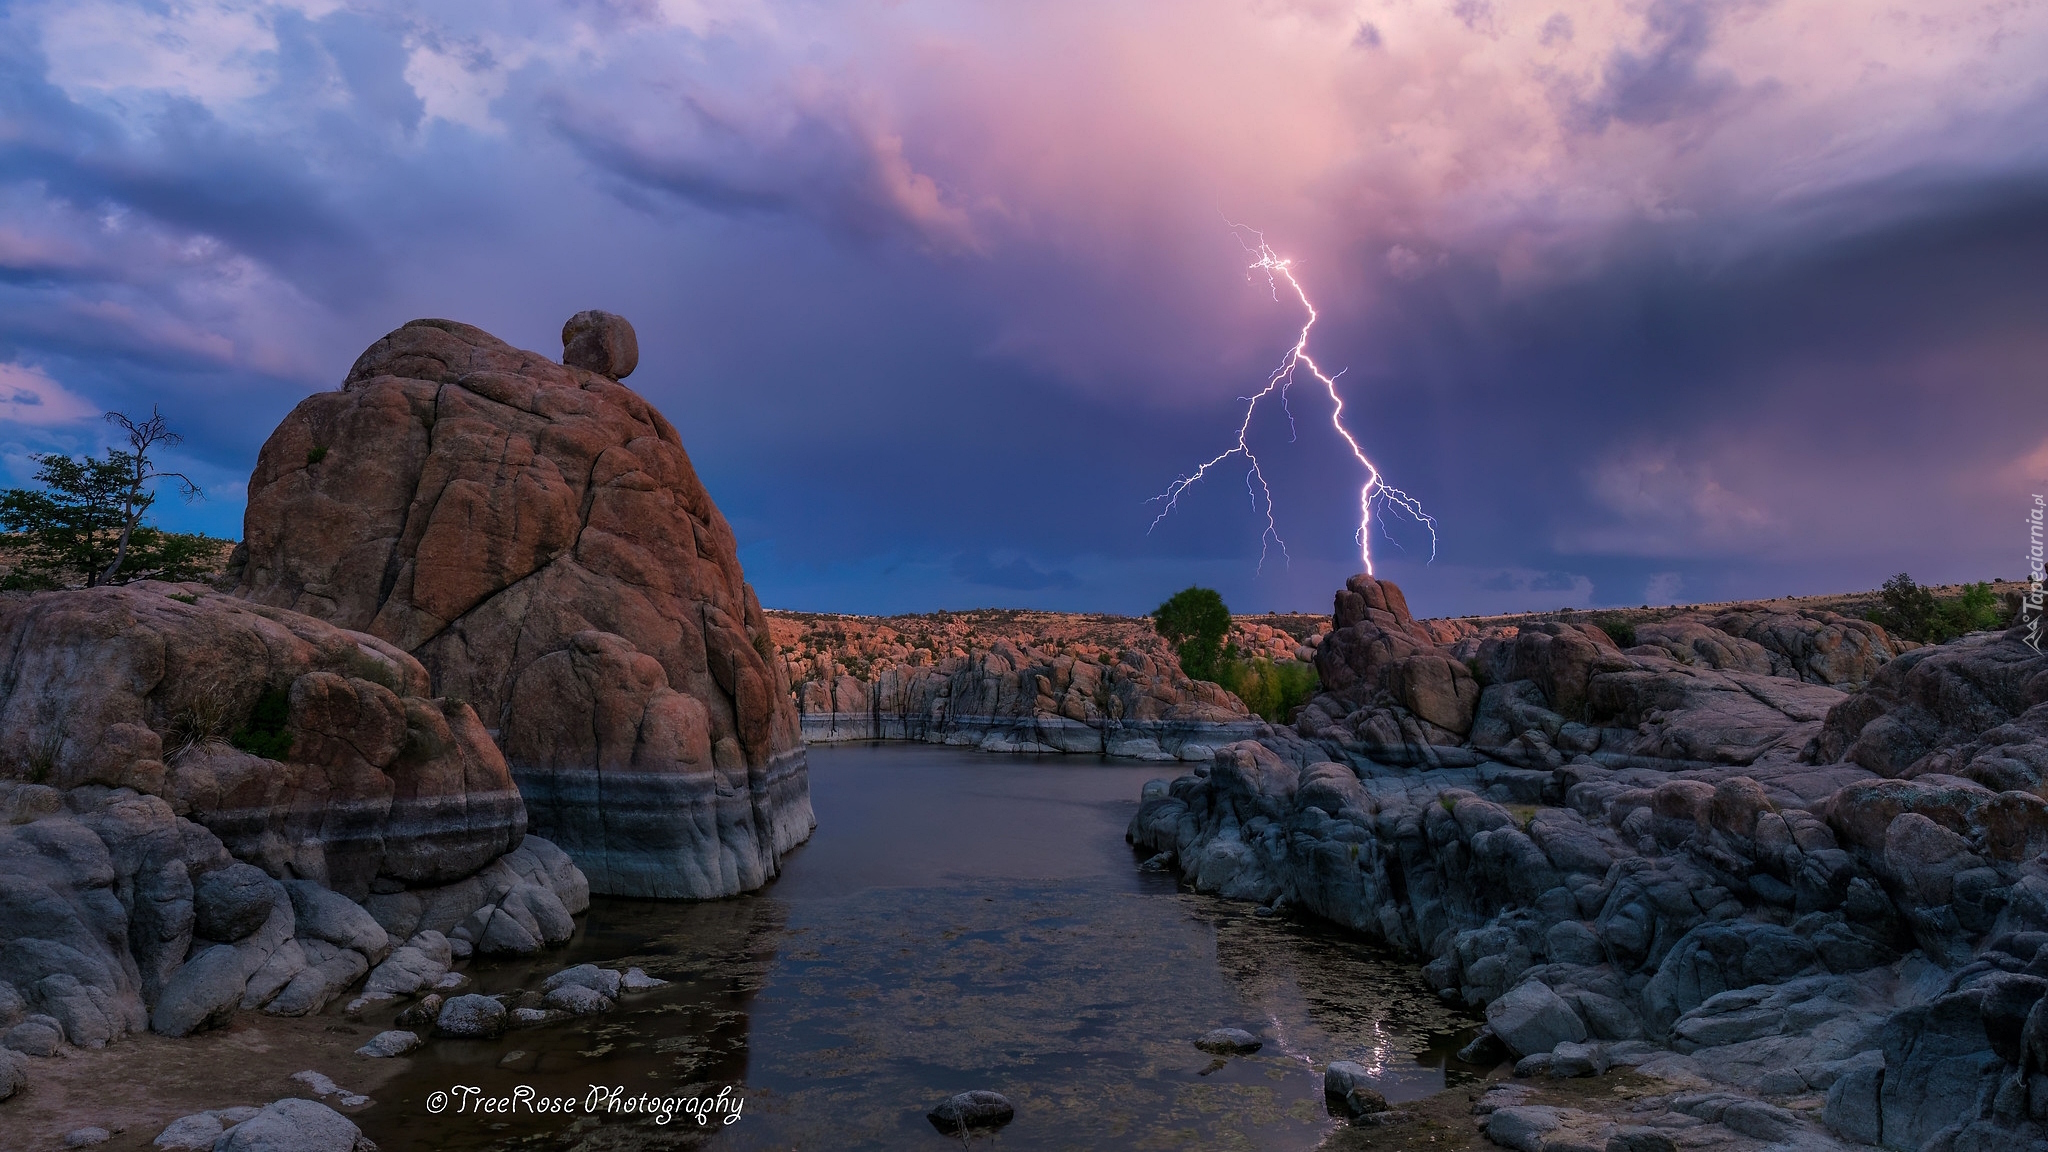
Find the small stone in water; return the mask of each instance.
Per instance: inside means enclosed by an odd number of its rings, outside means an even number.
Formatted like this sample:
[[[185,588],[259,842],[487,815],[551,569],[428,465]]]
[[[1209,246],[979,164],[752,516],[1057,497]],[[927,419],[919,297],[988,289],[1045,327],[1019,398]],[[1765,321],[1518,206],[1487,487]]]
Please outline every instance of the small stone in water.
[[[107,1129],[96,1127],[86,1127],[71,1131],[63,1138],[65,1147],[70,1148],[88,1147],[106,1143],[113,1137]]]
[[[668,981],[650,976],[638,967],[627,968],[621,979],[621,988],[627,991],[643,991],[667,985]]]
[[[1245,1055],[1261,1050],[1262,1042],[1251,1034],[1241,1029],[1229,1028],[1219,1028],[1208,1032],[1193,1042],[1197,1048],[1216,1055]]]
[[[941,1132],[950,1134],[970,1129],[995,1128],[1005,1125],[1014,1118],[1014,1108],[1007,1098],[996,1092],[984,1090],[975,1090],[956,1094],[928,1113],[928,1120]]]

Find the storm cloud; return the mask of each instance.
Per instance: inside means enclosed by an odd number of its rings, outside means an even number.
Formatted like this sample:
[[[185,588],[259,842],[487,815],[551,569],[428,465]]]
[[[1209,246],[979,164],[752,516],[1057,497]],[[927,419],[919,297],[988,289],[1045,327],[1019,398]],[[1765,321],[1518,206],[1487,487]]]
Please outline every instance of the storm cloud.
[[[668,413],[740,537],[748,573],[768,605],[890,612],[994,603],[1141,612],[1192,581],[1217,586],[1237,609],[1318,608],[1354,568],[1358,472],[1310,389],[1253,424],[1288,553],[1259,560],[1262,520],[1236,471],[1205,479],[1154,530],[1151,498],[1234,437],[1242,396],[1261,386],[1303,318],[1247,269],[1226,219],[1259,228],[1315,296],[1317,360],[1335,370],[1362,444],[1440,523],[1440,542],[1394,521],[1373,555],[1425,614],[1869,588],[1902,568],[1927,581],[2018,576],[2021,509],[2048,478],[2048,85],[2048,10],[1999,4],[1611,2],[1559,8],[1495,3],[1052,3],[996,7],[887,3],[440,3],[68,0],[10,5],[0,17],[0,464],[25,481],[34,451],[95,449],[101,409],[163,406],[209,499],[163,510],[174,525],[239,534],[239,488],[268,429],[306,393],[336,385],[361,347],[414,316],[451,316],[552,354],[563,318],[589,306],[627,314],[642,335],[637,386]]]

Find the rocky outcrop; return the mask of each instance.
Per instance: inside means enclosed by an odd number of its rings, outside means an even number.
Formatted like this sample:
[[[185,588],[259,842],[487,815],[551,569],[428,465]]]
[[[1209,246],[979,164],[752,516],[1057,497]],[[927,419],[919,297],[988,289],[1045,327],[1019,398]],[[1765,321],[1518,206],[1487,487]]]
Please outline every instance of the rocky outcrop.
[[[1363,575],[1354,577],[1335,603],[1335,629],[1316,650],[1316,665],[1326,692],[1312,700],[1295,725],[1300,734],[1381,764],[1472,767],[1488,759],[1527,768],[1554,768],[1579,755],[1608,766],[1748,765],[1767,758],[1796,759],[1844,693],[1827,685],[1772,674],[1773,655],[1761,645],[1690,620],[1669,621],[1638,631],[1651,641],[1623,651],[1597,625],[1544,620],[1461,637],[1450,646],[1436,643],[1435,632],[1414,620],[1397,588]]]
[[[778,645],[792,660],[799,677],[795,692],[806,739],[816,742],[893,739],[975,746],[987,751],[1097,753],[1155,760],[1204,759],[1220,744],[1269,734],[1271,728],[1226,689],[1186,677],[1166,643],[1141,619],[990,611],[882,620],[771,613]],[[1248,649],[1292,652],[1304,646],[1271,625],[1239,622]]]
[[[245,540],[234,571],[237,596],[365,632],[423,664],[436,694],[468,703],[494,738],[521,791],[533,829],[567,849],[600,893],[711,898],[760,886],[813,827],[801,733],[785,673],[752,590],[743,582],[731,531],[697,478],[675,429],[642,398],[616,381],[638,362],[630,325],[601,313],[579,313],[564,330],[566,365],[514,348],[473,327],[442,320],[413,321],[364,352],[339,389],[305,399],[266,441],[250,483]]]
[[[1099,662],[1018,646],[1005,640],[969,657],[950,657],[933,665],[902,665],[882,669],[871,682],[848,677],[805,683],[801,697],[806,737],[821,741],[900,739],[973,746],[999,752],[1093,752],[1146,759],[1203,759],[1217,745],[1264,734],[1271,729],[1223,688],[1181,676],[1177,665],[1155,653],[1133,648]]]
[[[1338,599],[1339,626],[1321,650],[1334,691],[1310,704],[1297,729],[1226,747],[1188,776],[1148,784],[1129,836],[1203,890],[1309,911],[1427,960],[1425,977],[1445,998],[1487,1010],[1488,1028],[1470,1055],[1495,1045],[1525,1074],[1584,1075],[1621,1062],[1695,1086],[1664,1102],[1672,1110],[1759,1141],[1820,1146],[1839,1139],[1899,1149],[2048,1148],[2048,1046],[2029,1048],[2048,1015],[2048,801],[2022,772],[2048,753],[2034,720],[2048,664],[2011,632],[1886,657],[1852,695],[1821,682],[1844,666],[1785,657],[1825,647],[1694,624],[1642,630],[1626,652],[1587,627],[1558,623],[1434,644],[1383,583],[1357,578]],[[1483,684],[1467,736],[1423,716],[1397,671],[1460,646]],[[1551,1145],[1530,1117],[1509,1116],[1495,1141]],[[1861,628],[1815,620],[1797,634],[1865,635],[1874,653],[1889,643]]]
[[[105,1045],[144,1028],[175,1037],[222,1025],[240,1010],[295,1017],[319,1012],[438,928],[443,970],[453,950],[519,953],[566,941],[588,899],[588,883],[557,847],[525,832],[525,809],[502,757],[467,704],[429,695],[427,673],[411,656],[373,637],[192,585],[145,584],[0,598],[0,921],[0,1046],[36,1058]]]
[[[223,597],[200,585],[145,584],[0,599],[0,771],[56,789],[127,787],[158,798],[220,839],[229,853],[273,875],[304,878],[359,899],[379,884],[397,887],[441,884],[472,874],[517,845],[526,828],[526,811],[504,761],[469,705],[432,694],[421,664],[386,642],[293,613]],[[161,862],[152,857],[144,885],[178,885],[154,872]]]

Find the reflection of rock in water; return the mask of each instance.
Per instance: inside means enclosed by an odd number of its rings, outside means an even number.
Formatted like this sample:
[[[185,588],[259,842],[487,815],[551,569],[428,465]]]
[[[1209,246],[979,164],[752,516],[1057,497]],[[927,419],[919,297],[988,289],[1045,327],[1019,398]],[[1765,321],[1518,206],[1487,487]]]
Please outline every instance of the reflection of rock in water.
[[[1247,1004],[1262,1006],[1279,1050],[1318,1067],[1332,1060],[1350,1060],[1396,1080],[1412,1078],[1415,1069],[1399,1070],[1407,1060],[1457,1076],[1463,1070],[1448,1065],[1449,1054],[1470,1037],[1478,1022],[1471,1014],[1449,1008],[1423,984],[1413,964],[1318,924],[1281,917],[1260,917],[1205,896],[1185,895],[1192,916],[1210,923],[1216,933],[1217,964]]]
[[[436,1041],[417,1054],[409,1071],[380,1094],[380,1106],[353,1119],[384,1148],[506,1149],[532,1147],[588,1152],[696,1147],[714,1138],[715,1124],[701,1127],[687,1115],[660,1126],[643,1116],[584,1116],[579,1109],[593,1084],[624,1086],[627,1095],[708,1096],[746,1081],[749,1069],[750,1010],[783,938],[786,907],[770,898],[750,896],[696,905],[599,899],[578,937],[564,950],[515,961],[477,965],[468,970],[481,992],[494,994],[539,988],[546,975],[576,963],[592,962],[611,967],[639,966],[671,984],[623,999],[615,1012],[566,1025],[511,1033],[498,1042]],[[526,1084],[538,1095],[575,1097],[579,1113],[570,1115],[430,1115],[425,1104],[428,1094],[457,1084],[477,1085],[487,1095],[505,1095]]]

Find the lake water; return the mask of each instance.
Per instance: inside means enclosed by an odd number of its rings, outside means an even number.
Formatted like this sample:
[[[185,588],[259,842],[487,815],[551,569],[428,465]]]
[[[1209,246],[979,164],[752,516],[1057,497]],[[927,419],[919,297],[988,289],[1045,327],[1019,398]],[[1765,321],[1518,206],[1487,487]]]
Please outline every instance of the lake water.
[[[1123,836],[1144,782],[1174,770],[1090,757],[1020,757],[920,744],[814,747],[809,758],[818,829],[764,892],[703,904],[598,899],[572,945],[526,962],[477,962],[469,970],[483,992],[537,989],[545,975],[574,962],[641,966],[671,985],[622,1000],[614,1013],[483,1042],[433,1041],[356,1121],[385,1148],[714,1149],[938,1149],[963,1143],[937,1133],[924,1114],[954,1091],[993,1088],[1016,1104],[1015,1122],[972,1143],[1010,1149],[1313,1149],[1335,1125],[1323,1109],[1320,1065],[1347,1058],[1381,1070],[1381,1090],[1393,1101],[1422,1097],[1475,1072],[1448,1060],[1476,1023],[1441,1006],[1410,965],[1326,929],[1181,890],[1170,876],[1144,871]],[[737,1123],[700,1125],[687,1114],[660,1125],[642,1115],[583,1116],[593,1085],[667,1097],[744,1096]],[[522,1090],[577,1101],[573,1115],[429,1113],[429,1096],[459,1084],[499,1098]],[[1190,1043],[1213,1027],[1243,1027],[1266,1042],[1257,1055],[1217,1061]]]

